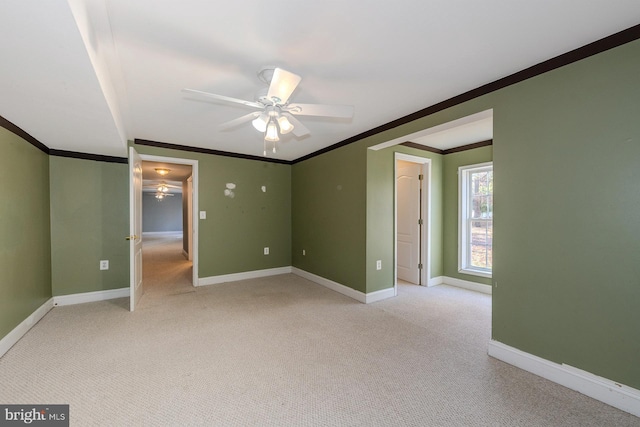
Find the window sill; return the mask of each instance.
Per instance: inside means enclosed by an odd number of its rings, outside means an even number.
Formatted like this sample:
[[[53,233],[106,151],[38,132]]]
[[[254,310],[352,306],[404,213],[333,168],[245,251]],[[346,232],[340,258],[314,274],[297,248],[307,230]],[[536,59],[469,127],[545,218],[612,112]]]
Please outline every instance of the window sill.
[[[466,274],[471,275],[488,278],[492,278],[492,272],[482,271],[484,270],[466,269],[459,269],[458,272],[462,274]]]

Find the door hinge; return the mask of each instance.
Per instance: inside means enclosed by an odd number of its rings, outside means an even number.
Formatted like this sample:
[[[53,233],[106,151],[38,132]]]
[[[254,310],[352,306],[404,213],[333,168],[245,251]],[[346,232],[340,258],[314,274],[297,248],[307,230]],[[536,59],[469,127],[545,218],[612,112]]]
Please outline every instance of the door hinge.
[[[418,222],[419,225],[423,225],[423,219],[419,219]]]
[[[423,264],[421,263],[418,264],[418,269],[421,269],[419,270],[423,269]]]
[[[424,176],[423,174],[419,174],[418,178],[421,182],[423,180]]]

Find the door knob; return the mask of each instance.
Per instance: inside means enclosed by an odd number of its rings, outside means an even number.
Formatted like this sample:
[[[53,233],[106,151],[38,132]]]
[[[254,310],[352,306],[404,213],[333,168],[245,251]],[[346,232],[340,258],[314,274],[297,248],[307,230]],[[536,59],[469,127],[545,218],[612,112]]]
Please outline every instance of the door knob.
[[[131,236],[126,236],[125,239],[128,240],[134,240],[138,239],[138,236],[136,235],[129,235]]]

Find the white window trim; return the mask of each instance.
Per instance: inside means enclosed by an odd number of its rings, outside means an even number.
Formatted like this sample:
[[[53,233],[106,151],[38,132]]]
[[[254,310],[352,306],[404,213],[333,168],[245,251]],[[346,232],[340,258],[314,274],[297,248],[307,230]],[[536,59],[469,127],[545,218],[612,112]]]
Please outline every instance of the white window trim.
[[[469,172],[489,167],[493,168],[493,162],[486,162],[484,163],[462,166],[458,168],[458,272],[460,273],[478,276],[488,278],[492,278],[492,271],[488,271],[481,269],[477,269],[466,267],[464,260],[467,258],[469,247],[466,229],[466,214],[468,206],[468,202],[469,198],[467,192],[467,188],[463,184]]]

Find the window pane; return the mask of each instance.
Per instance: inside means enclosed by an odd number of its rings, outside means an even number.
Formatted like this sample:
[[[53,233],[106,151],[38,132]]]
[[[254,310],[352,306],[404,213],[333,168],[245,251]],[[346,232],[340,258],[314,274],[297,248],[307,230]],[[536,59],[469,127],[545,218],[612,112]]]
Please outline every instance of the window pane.
[[[492,269],[492,221],[471,221],[471,227],[470,252],[470,263],[472,267],[486,269]]]
[[[492,273],[492,238],[493,230],[492,226],[493,212],[493,170],[491,164],[483,164],[459,167],[460,187],[460,222],[459,270],[466,273],[483,275]]]
[[[474,219],[479,218],[490,218],[492,215],[491,196],[480,195],[476,195],[471,197],[471,207],[470,218]]]

